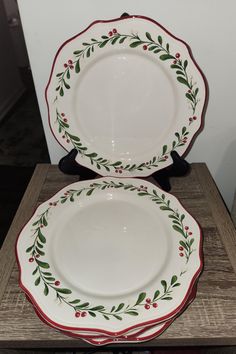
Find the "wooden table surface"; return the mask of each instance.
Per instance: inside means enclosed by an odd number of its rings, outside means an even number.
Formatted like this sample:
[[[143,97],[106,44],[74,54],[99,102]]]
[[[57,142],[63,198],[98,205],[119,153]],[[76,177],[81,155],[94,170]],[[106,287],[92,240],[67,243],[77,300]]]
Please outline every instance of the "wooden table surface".
[[[202,227],[204,239],[204,270],[200,278],[198,285],[197,297],[182,315],[178,317],[168,329],[159,337],[147,343],[140,343],[136,345],[120,344],[119,347],[126,348],[147,348],[165,346],[208,346],[227,345],[236,346],[236,231],[212,178],[205,164],[201,163],[191,164],[191,172],[187,176],[171,178],[172,189],[171,193],[178,197],[186,209],[192,214]],[[60,172],[57,166],[46,164],[37,166],[5,241],[0,253],[0,348],[74,348],[81,349],[91,347],[83,341],[70,338],[42,323],[36,315],[31,305],[26,299],[24,294],[18,286],[18,269],[16,263],[14,250],[15,240],[23,225],[28,221],[35,207],[46,200],[56,192],[65,186],[78,180],[78,176],[68,176]]]

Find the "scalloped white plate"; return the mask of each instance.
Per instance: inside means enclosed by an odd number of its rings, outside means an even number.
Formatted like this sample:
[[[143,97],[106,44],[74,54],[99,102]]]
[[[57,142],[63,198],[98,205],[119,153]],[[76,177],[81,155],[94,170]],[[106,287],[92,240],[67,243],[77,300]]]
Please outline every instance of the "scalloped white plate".
[[[125,177],[147,176],[173,163],[170,154],[175,149],[181,156],[185,153],[195,135],[200,130],[206,99],[206,83],[202,73],[196,63],[187,44],[170,33],[154,20],[139,15],[107,21],[96,21],[79,34],[63,43],[56,54],[46,92],[50,126],[55,137],[66,150],[77,149],[77,162],[104,176],[108,175],[113,176],[121,175]]]
[[[16,249],[20,271],[20,285],[30,298],[36,308],[50,324],[62,330],[77,330],[99,332],[110,335],[119,335],[135,328],[167,321],[176,315],[185,305],[192,288],[202,269],[202,236],[198,224],[183,207],[176,198],[148,182],[136,179],[102,178],[94,180],[74,183],[64,188],[49,200],[39,206],[18,237]]]

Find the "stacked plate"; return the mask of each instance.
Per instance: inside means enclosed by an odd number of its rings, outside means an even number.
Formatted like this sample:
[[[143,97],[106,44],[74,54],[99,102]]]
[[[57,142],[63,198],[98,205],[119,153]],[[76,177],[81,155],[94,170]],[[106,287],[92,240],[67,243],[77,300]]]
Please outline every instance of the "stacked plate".
[[[50,199],[39,206],[18,237],[16,250],[20,273],[20,285],[33,305],[38,316],[48,325],[72,337],[81,338],[94,345],[102,345],[110,343],[137,342],[149,340],[161,334],[195,297],[197,280],[202,269],[202,235],[198,224],[174,196],[146,181],[135,177],[146,176],[171,164],[170,153],[175,150],[181,155],[185,152],[201,124],[206,98],[206,86],[203,76],[192,57],[186,44],[172,35],[154,21],[143,17],[129,17],[110,21],[95,22],[83,32],[64,43],[56,55],[46,93],[51,128],[58,142],[69,151],[73,148],[78,149],[77,162],[97,172],[104,177],[72,184],[61,190]]]

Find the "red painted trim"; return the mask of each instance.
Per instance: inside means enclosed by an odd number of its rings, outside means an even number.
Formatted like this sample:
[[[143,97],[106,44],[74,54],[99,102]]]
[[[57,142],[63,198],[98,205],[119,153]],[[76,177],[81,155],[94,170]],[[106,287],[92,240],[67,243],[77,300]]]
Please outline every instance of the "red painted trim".
[[[21,280],[22,271],[18,256],[17,250],[17,246],[19,239],[21,233],[23,229],[28,223],[30,220],[23,226],[21,231],[18,235],[15,245],[15,250],[16,258],[19,269],[19,285],[26,294],[39,314],[48,322],[48,324],[55,328],[56,327],[62,330],[69,330],[88,331],[102,333],[108,335],[115,336],[119,336],[133,329],[144,326],[157,324],[169,320],[173,317],[177,315],[183,310],[186,305],[187,301],[191,294],[193,288],[203,269],[203,236],[201,228],[199,224],[187,210],[183,206],[181,202],[174,196],[166,192],[177,200],[183,208],[185,212],[191,216],[195,221],[199,229],[199,238],[200,236],[199,245],[199,257],[200,263],[199,267],[192,278],[188,289],[180,305],[174,310],[165,316],[159,317],[153,320],[145,321],[129,327],[117,332],[114,332],[97,328],[75,327],[62,325],[50,319],[39,306],[37,302],[30,292],[23,284]],[[54,197],[50,197],[46,202],[42,203],[39,207],[35,209],[32,215],[33,216],[36,212],[40,206],[47,202]],[[59,193],[63,190],[69,186],[66,186],[54,194],[54,196]],[[146,180],[143,180],[143,184],[145,184]],[[74,184],[73,182],[70,186]],[[110,177],[115,178],[116,177]]]
[[[128,19],[134,18],[143,19],[147,21],[151,22],[159,27],[175,40],[181,42],[186,48],[192,61],[196,67],[200,74],[203,80],[205,88],[205,97],[202,111],[200,119],[201,123],[197,131],[193,135],[187,146],[185,151],[183,152],[181,156],[186,156],[193,144],[198,134],[203,130],[204,124],[204,118],[207,106],[209,96],[209,92],[208,85],[206,78],[199,66],[196,62],[193,56],[190,46],[183,40],[175,36],[166,29],[166,28],[156,21],[152,19],[145,16],[137,15],[134,15],[121,18],[117,18],[109,20],[97,20],[93,22],[85,29],[79,33],[67,40],[61,45],[56,54],[53,62],[49,80],[46,87],[45,92],[45,97],[47,106],[48,114],[48,122],[52,133],[54,137],[61,146],[67,151],[69,151],[62,144],[58,139],[55,134],[51,125],[49,109],[49,105],[47,97],[47,92],[51,81],[54,68],[57,58],[60,52],[65,45],[83,34],[87,31],[93,26],[97,24],[104,23],[110,23],[122,21],[126,21]],[[150,171],[150,173],[141,177],[146,177],[151,176],[154,171]],[[168,165],[164,166],[167,167],[173,163],[169,158]],[[80,164],[83,165],[83,161],[81,159]],[[87,169],[89,167],[86,165]]]

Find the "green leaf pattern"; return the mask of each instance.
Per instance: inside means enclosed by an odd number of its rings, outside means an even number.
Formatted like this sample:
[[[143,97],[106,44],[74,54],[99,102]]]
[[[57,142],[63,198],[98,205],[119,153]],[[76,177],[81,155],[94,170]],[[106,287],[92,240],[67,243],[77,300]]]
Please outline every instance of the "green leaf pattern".
[[[149,310],[150,308],[154,308],[158,309],[158,302],[163,300],[173,300],[174,288],[181,285],[179,279],[185,272],[181,272],[179,276],[174,274],[169,281],[162,279],[159,287],[151,297],[144,291],[139,294],[136,301],[132,304],[121,303],[108,308],[102,305],[96,305],[85,302],[80,299],[75,299],[71,300],[69,295],[73,294],[71,290],[61,286],[60,281],[56,279],[50,270],[50,266],[48,262],[44,260],[45,253],[42,251],[47,241],[43,233],[43,229],[47,227],[49,221],[50,209],[60,204],[74,202],[82,193],[89,198],[94,191],[115,188],[119,188],[127,191],[134,192],[140,197],[146,197],[159,206],[160,210],[168,212],[168,216],[171,220],[173,229],[180,235],[181,239],[179,243],[180,256],[188,263],[190,256],[194,250],[192,247],[194,243],[194,239],[188,226],[183,223],[185,216],[172,208],[170,201],[166,198],[165,194],[159,195],[155,189],[149,192],[148,188],[142,185],[138,187],[132,184],[120,182],[109,181],[94,182],[88,186],[77,190],[71,189],[67,191],[55,202],[50,202],[48,208],[41,214],[37,216],[37,220],[32,225],[32,230],[34,239],[33,244],[26,249],[26,254],[30,255],[29,262],[36,265],[31,275],[35,276],[34,286],[43,286],[43,292],[46,297],[50,291],[54,292],[59,302],[71,307],[74,311],[76,317],[84,317],[88,315],[94,317],[101,315],[104,319],[109,320],[112,318],[118,320],[122,320],[124,316],[138,316],[141,309]]]

